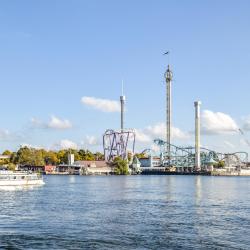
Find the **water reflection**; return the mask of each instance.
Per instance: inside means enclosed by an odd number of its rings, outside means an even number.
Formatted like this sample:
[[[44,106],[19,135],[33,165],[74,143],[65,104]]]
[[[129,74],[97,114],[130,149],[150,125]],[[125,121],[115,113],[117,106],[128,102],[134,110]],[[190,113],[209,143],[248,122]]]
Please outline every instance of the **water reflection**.
[[[195,199],[196,205],[199,205],[202,198],[202,188],[201,184],[202,178],[201,176],[196,176],[195,179]]]
[[[39,188],[40,188],[44,185],[22,185],[18,186],[0,186],[0,191],[26,191],[33,190]]]
[[[201,176],[131,176],[121,177],[109,176],[105,177],[99,176],[45,176],[46,184],[43,188],[31,186],[17,187],[0,187],[0,245],[0,249],[95,249],[99,248],[106,249],[239,249],[246,249],[250,243],[248,235],[250,231],[250,222],[249,218],[250,208],[249,201],[250,179],[237,177],[227,178],[217,178]]]
[[[75,183],[76,181],[75,176],[74,175],[70,175],[69,178],[69,182],[71,183]]]

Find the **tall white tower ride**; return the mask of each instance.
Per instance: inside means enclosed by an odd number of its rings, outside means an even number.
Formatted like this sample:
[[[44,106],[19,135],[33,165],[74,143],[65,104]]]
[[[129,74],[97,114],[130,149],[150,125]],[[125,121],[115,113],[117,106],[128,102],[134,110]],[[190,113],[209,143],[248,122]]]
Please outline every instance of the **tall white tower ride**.
[[[166,137],[167,147],[166,149],[167,153],[167,157],[170,164],[171,156],[171,145],[170,147],[171,141],[171,121],[172,105],[171,90],[172,86],[172,81],[173,75],[169,65],[168,66],[167,70],[165,74],[166,84]]]
[[[122,84],[122,95],[120,97],[121,111],[121,132],[123,132],[124,128],[124,114],[125,100],[126,100],[125,96],[123,92],[123,81]]]
[[[200,109],[201,103],[200,101],[196,101],[194,102],[195,110],[195,169],[196,171],[200,171],[201,169],[200,150]]]
[[[122,158],[123,160],[127,160],[128,158],[128,149],[134,156],[135,144],[135,131],[132,129],[128,129],[124,128],[124,123],[125,103],[126,99],[124,94],[123,91],[123,82],[122,84],[122,93],[120,97],[121,111],[121,127],[119,130],[107,129],[104,134],[103,137],[103,145],[105,160],[108,162],[113,162],[116,157],[118,156]]]

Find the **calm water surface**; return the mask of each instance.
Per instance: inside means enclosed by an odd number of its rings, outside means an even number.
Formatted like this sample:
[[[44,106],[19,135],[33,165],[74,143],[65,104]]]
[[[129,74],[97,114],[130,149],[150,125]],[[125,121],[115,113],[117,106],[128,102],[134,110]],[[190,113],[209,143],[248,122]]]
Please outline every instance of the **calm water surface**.
[[[108,177],[94,176],[45,176],[46,185],[42,187],[7,190],[0,190],[0,249],[111,249],[195,249],[249,249],[250,243],[250,177],[218,177],[184,176],[138,176],[120,177],[112,176]]]

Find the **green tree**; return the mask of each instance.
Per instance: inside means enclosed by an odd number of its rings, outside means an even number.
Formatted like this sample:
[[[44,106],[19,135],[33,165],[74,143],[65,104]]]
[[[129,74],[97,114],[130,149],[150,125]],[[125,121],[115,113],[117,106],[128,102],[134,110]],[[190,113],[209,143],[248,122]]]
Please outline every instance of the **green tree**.
[[[78,151],[79,159],[81,160],[94,161],[95,159],[95,155],[91,152],[89,150],[85,150],[81,149]]]
[[[222,168],[225,166],[225,162],[220,160],[215,166],[215,167]]]
[[[33,148],[23,147],[18,150],[18,151],[15,158],[15,163],[23,165],[27,165],[40,166],[45,165],[44,156],[44,150],[38,150]]]
[[[33,162],[33,165],[36,166],[41,166],[45,165],[45,160],[44,162],[45,155],[45,151],[43,150],[39,150],[33,149],[31,152],[33,159],[32,158]]]
[[[57,153],[57,157],[60,164],[61,164],[65,163],[66,165],[67,161],[66,150],[59,150]]]
[[[114,173],[117,175],[127,175],[129,174],[129,170],[127,161],[120,158],[121,157],[116,157],[114,160],[113,165],[114,169]]]
[[[101,152],[96,152],[94,155],[96,161],[104,160],[104,154],[100,153]]]
[[[10,163],[10,159],[0,159],[0,165],[6,165]],[[9,156],[10,157],[12,153],[11,151],[7,150],[6,150],[1,154],[4,156]]]
[[[138,159],[145,158],[147,157],[145,153],[138,153],[133,156],[136,156]]]
[[[78,153],[80,160],[84,160],[85,158],[86,153],[85,150],[81,149],[78,151]]]
[[[49,151],[47,152],[46,153],[44,159],[46,164],[49,165],[57,165],[59,162],[59,160],[57,156],[57,153],[53,151]]]
[[[16,165],[12,163],[10,163],[7,165],[7,169],[13,171],[15,171],[16,167]]]
[[[95,160],[95,157],[93,153],[88,150],[86,152],[86,160],[93,161]]]
[[[76,161],[81,160],[81,156],[80,156],[78,151],[74,149],[68,149],[66,150],[59,150],[57,153],[57,155],[58,163],[63,164],[68,164],[68,155],[70,154],[74,154],[74,160]]]
[[[12,153],[10,157],[10,163],[11,163],[15,164],[17,161],[17,153],[16,152],[12,152]]]
[[[8,150],[6,150],[1,154],[4,155],[11,156],[12,152]]]
[[[27,147],[22,147],[17,151],[15,159],[15,163],[23,165],[30,164],[31,164],[30,153],[30,149]]]

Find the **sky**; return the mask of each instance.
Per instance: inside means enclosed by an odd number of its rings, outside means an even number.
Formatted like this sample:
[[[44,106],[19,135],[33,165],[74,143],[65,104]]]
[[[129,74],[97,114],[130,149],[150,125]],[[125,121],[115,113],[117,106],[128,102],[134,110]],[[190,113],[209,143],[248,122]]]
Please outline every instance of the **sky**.
[[[173,73],[173,143],[180,145],[194,145],[194,101],[198,100],[202,101],[202,145],[220,152],[250,151],[247,140],[250,139],[250,110],[249,105],[250,83],[250,17],[249,13],[250,2],[246,0],[173,1],[139,1],[54,0],[32,1],[4,0],[0,2],[0,76],[1,96],[0,151],[7,149],[16,150],[22,145],[52,149],[74,147],[94,150],[102,150],[102,136],[106,129],[120,129],[119,99],[123,80],[126,99],[125,127],[134,128],[137,134],[136,148],[138,152],[146,148],[154,148],[153,138],[164,137],[165,105],[165,92],[164,73],[169,62]],[[164,51],[170,51],[169,57],[163,56]],[[244,136],[238,132],[239,128],[243,130]]]

